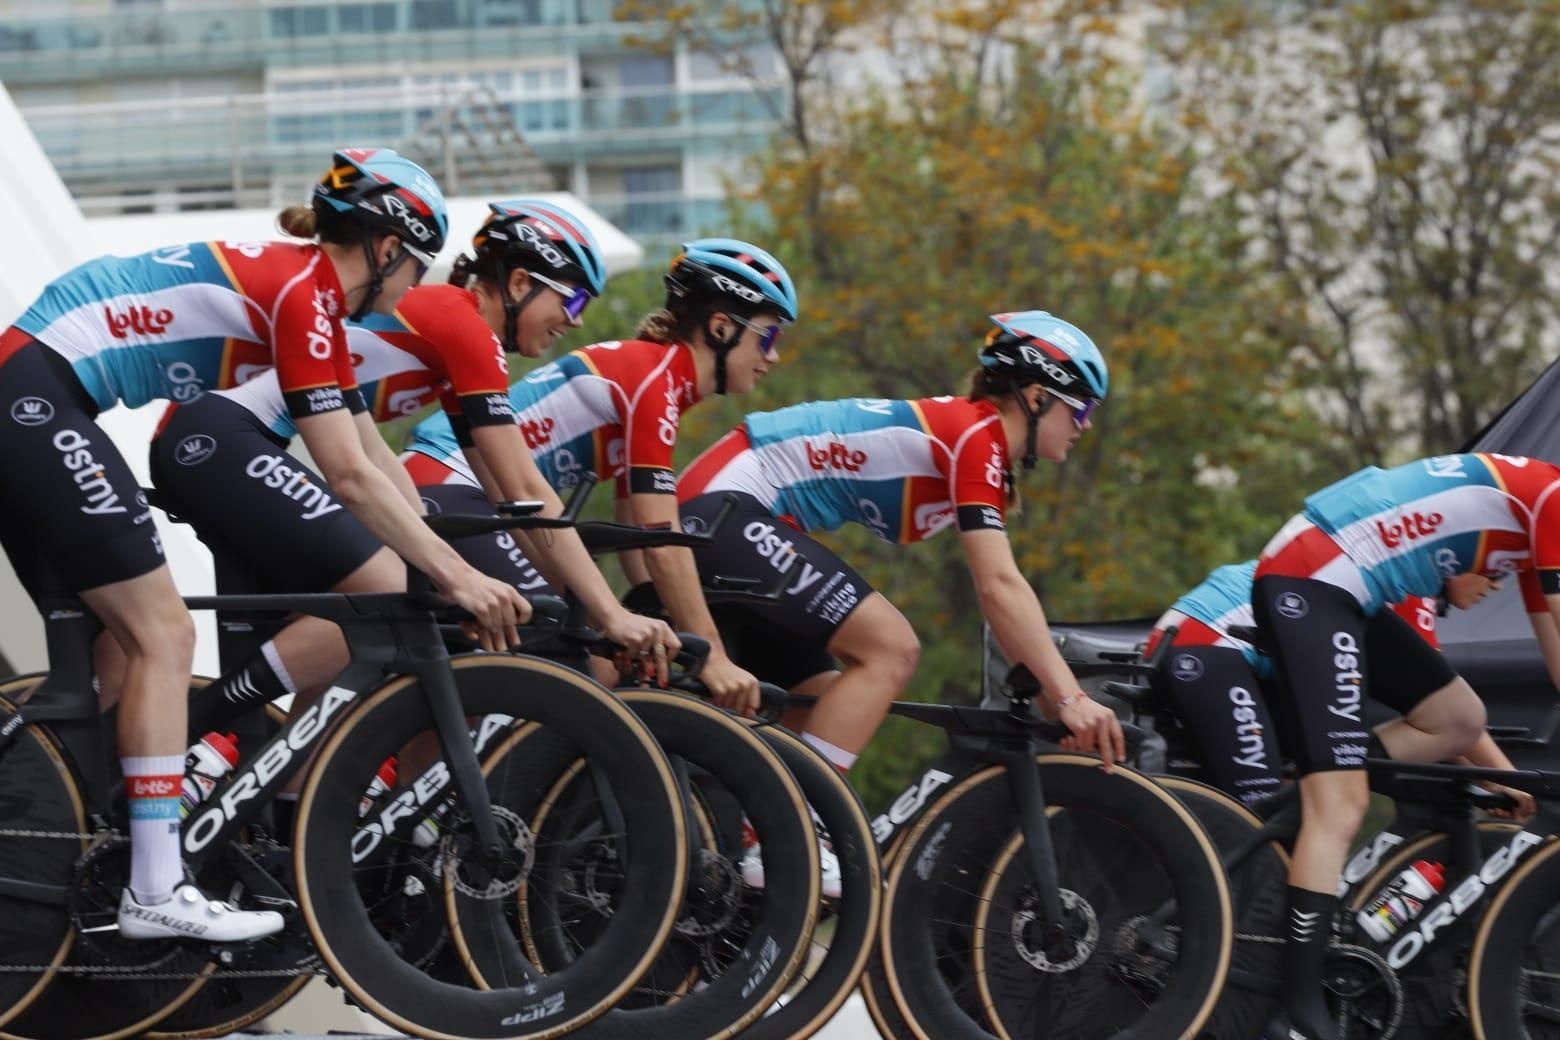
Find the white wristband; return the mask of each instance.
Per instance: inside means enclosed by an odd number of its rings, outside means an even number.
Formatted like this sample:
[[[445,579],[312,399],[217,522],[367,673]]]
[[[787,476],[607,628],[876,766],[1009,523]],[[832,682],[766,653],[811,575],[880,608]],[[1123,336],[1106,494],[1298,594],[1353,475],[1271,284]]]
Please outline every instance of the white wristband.
[[[1057,704],[1058,711],[1067,707],[1088,696],[1086,691],[1079,690],[1079,691],[1071,695],[1060,700]]]

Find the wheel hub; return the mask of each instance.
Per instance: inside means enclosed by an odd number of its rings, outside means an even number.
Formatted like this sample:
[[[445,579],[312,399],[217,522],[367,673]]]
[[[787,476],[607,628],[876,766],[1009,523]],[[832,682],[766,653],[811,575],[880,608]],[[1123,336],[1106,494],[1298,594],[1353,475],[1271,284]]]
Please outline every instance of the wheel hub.
[[[491,812],[499,840],[500,854],[492,863],[478,848],[475,828],[468,826],[463,828],[459,840],[452,844],[451,855],[443,867],[450,875],[457,890],[470,897],[483,900],[503,899],[517,892],[530,873],[535,857],[535,837],[527,824],[514,812],[500,805],[492,805]]]
[[[1010,937],[1018,956],[1036,970],[1052,974],[1068,972],[1076,969],[1092,957],[1099,944],[1100,925],[1094,908],[1081,896],[1069,889],[1058,889],[1063,921],[1053,925],[1042,924],[1038,909],[1038,896],[1032,891],[1026,891],[1013,915],[1010,926]]]

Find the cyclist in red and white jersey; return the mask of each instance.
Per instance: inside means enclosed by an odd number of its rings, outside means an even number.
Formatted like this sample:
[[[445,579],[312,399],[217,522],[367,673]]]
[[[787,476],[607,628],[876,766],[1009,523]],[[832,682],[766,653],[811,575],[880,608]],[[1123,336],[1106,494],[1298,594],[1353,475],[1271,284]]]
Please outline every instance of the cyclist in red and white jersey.
[[[522,475],[534,471],[509,403],[506,347],[537,353],[576,324],[584,303],[603,289],[604,271],[595,241],[574,216],[535,199],[494,203],[477,239],[529,243],[528,249],[503,253],[505,280],[482,283],[475,292],[452,285],[419,286],[406,293],[395,310],[367,316],[348,327],[348,346],[365,398],[364,425],[399,417],[438,399],[467,435],[485,446],[496,499],[538,498],[551,489]],[[316,475],[285,449],[296,427],[274,372],[213,394],[170,414],[153,449],[153,478],[174,509],[209,539],[227,545],[287,591],[381,592],[405,589],[405,566],[377,530],[335,501],[336,482]],[[307,703],[345,666],[348,650],[337,626],[321,619],[300,618],[217,681],[224,700],[235,703],[296,693]],[[606,632],[635,651],[650,654],[656,645],[677,645],[665,623],[631,615],[617,604],[572,531],[559,531],[553,544],[577,549],[566,565],[583,565],[601,586]],[[526,592],[545,588],[508,533],[458,540],[453,547],[472,568]],[[440,503],[420,496],[388,445],[374,432],[369,451],[416,513],[441,509]],[[480,494],[476,502],[443,502],[445,510],[491,513]],[[494,559],[472,559],[476,551]]]
[[[1251,590],[1257,560],[1217,568],[1206,580],[1179,598],[1154,626],[1144,653],[1151,656],[1172,626],[1176,630],[1160,676],[1170,707],[1197,749],[1198,759],[1211,783],[1247,804],[1255,804],[1281,787],[1283,766],[1278,733],[1267,702],[1274,671],[1271,659],[1228,631],[1233,626],[1252,626]],[[1471,690],[1442,654],[1422,654],[1412,644],[1420,640],[1439,650],[1436,597],[1412,596],[1368,618],[1363,641],[1374,669],[1370,681],[1371,697],[1403,716],[1377,724],[1370,739],[1381,756],[1438,760],[1460,756],[1473,765],[1510,769],[1513,764],[1482,728],[1472,736],[1464,717]],[[1479,574],[1465,574],[1447,578],[1442,592],[1449,605],[1468,610],[1487,595],[1491,582]],[[1520,817],[1532,813],[1532,797],[1524,792],[1498,787],[1521,804]]]
[[[777,259],[752,244],[728,239],[703,239],[687,243],[666,274],[666,306],[643,321],[635,339],[594,344],[536,369],[510,388],[510,400],[537,467],[553,487],[571,487],[585,469],[617,481],[619,519],[649,526],[672,526],[679,522],[673,459],[682,414],[708,394],[749,393],[779,359],[777,343],[784,324],[795,320],[799,311],[792,281]],[[758,706],[758,680],[731,662],[705,604],[693,560],[686,548],[647,549],[642,572],[630,578],[653,580],[677,628],[711,640],[711,654],[699,677],[723,705],[746,708]],[[480,471],[493,463],[486,450],[475,456],[462,450],[458,433],[443,416],[435,416],[418,427],[403,459],[425,497],[449,494],[451,485],[471,488],[488,483]]]
[[[341,325],[347,314],[395,304],[443,239],[443,202],[436,185],[420,168],[385,149],[338,152],[309,209],[298,206],[282,213],[283,229],[321,237],[314,243],[200,243],[161,249],[139,257],[92,260],[55,281],[0,340],[0,378],[9,391],[0,476],[0,541],[32,595],[74,592],[101,618],[125,660],[120,694],[119,741],[129,798],[133,866],[119,911],[120,934],[129,938],[188,937],[225,942],[266,934],[283,926],[279,914],[240,912],[183,884],[178,821],[194,628],[169,575],[149,511],[129,468],[94,418],[119,401],[134,406],[159,398],[182,400],[230,381],[239,363],[274,363],[293,410],[319,450],[351,471],[363,453],[345,409],[358,397]],[[495,583],[473,572],[490,590],[470,581],[452,590],[496,633],[513,625],[516,613]],[[424,531],[424,542],[409,542],[428,563],[465,564]]]
[[[1292,1036],[1306,1040],[1330,1040],[1337,1035],[1322,995],[1321,974],[1343,860],[1367,808],[1368,788],[1363,769],[1371,738],[1362,721],[1361,702],[1370,690],[1372,648],[1365,637],[1370,620],[1386,605],[1409,596],[1434,595],[1450,577],[1480,575],[1488,587],[1510,573],[1518,576],[1529,617],[1552,677],[1560,684],[1560,467],[1535,459],[1488,454],[1464,454],[1429,458],[1384,471],[1371,466],[1307,498],[1304,509],[1269,542],[1258,562],[1251,599],[1256,625],[1276,667],[1276,714],[1294,753],[1300,777],[1303,816],[1290,871],[1291,937],[1286,949],[1285,1004]],[[1396,757],[1420,760],[1445,754],[1444,741],[1461,727],[1463,748],[1473,745],[1486,723],[1482,703],[1464,686],[1461,696],[1436,693],[1438,724],[1421,732],[1408,717],[1397,732],[1382,735]],[[1393,667],[1416,666],[1402,655],[1435,653],[1418,640],[1405,643]]]
[[[958,528],[984,614],[1008,659],[1026,664],[1044,686],[1043,705],[1073,732],[1084,750],[1098,748],[1108,764],[1124,757],[1123,736],[1113,712],[1086,697],[1051,641],[1042,606],[1014,559],[1004,523],[1011,499],[1011,447],[1022,442],[1026,469],[1040,456],[1061,463],[1089,425],[1088,415],[1106,395],[1108,378],[1101,352],[1081,329],[1042,311],[995,315],[970,395],[905,401],[861,399],[811,403],[754,415],[693,462],[678,480],[685,530],[705,530],[730,493],[740,504],[711,545],[695,552],[702,576],[745,576],[771,588],[779,571],[789,575],[778,604],[761,608],[721,605],[716,614],[737,659],[763,678],[821,699],[798,730],[840,769],[849,769],[915,671],[920,645],[904,615],[811,533],[856,522],[889,541],[909,544],[951,527]]]

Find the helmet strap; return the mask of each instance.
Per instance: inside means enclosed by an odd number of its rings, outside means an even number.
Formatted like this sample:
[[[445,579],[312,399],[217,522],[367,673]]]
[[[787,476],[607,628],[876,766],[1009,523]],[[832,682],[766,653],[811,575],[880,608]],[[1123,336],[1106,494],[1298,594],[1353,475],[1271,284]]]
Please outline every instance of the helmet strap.
[[[723,340],[713,335],[706,324],[705,335],[714,352],[715,374],[715,394],[723,396],[727,393],[727,356],[736,346],[742,335],[743,327],[739,324],[732,322],[736,327],[734,333]]]
[[[394,263],[382,271],[375,257],[372,236],[366,236],[361,239],[361,243],[370,278],[363,297],[358,306],[348,317],[353,321],[360,321],[371,312],[374,304],[382,291],[384,279],[393,268]]]
[[[521,353],[518,341],[518,320],[523,309],[546,287],[539,282],[534,282],[529,290],[520,300],[516,301],[512,298],[508,289],[509,270],[500,258],[495,258],[494,262],[498,275],[497,282],[505,313],[503,341],[503,350],[507,353]]]
[[[1031,407],[1025,392],[1026,387],[1014,387],[1014,396],[1026,420],[1026,442],[1025,451],[1022,461],[1025,470],[1033,469],[1037,460],[1037,427],[1042,416],[1056,403],[1054,398],[1044,394],[1044,399],[1038,407]]]

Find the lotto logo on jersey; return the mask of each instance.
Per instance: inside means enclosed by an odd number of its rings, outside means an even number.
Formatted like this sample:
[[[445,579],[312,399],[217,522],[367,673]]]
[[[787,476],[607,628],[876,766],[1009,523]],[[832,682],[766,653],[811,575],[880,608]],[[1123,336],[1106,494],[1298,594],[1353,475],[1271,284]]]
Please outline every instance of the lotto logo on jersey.
[[[543,447],[552,441],[552,432],[556,425],[556,421],[549,416],[540,420],[528,420],[521,422],[519,426],[528,448],[534,451]]]
[[[809,441],[803,441],[809,465],[817,472],[832,468],[854,473],[859,472],[868,459],[867,452],[849,450],[845,444],[838,442],[829,442],[824,445],[816,445]]]
[[[1375,523],[1383,545],[1389,549],[1396,549],[1405,541],[1413,542],[1421,538],[1431,537],[1444,520],[1443,514],[1438,513],[1424,514],[1417,511],[1411,514],[1404,514],[1398,522],[1389,525],[1379,520]]]
[[[127,339],[131,333],[144,336],[149,335],[159,335],[164,334],[174,319],[173,311],[165,308],[153,309],[147,306],[133,307],[124,312],[117,312],[108,306],[104,308],[105,322],[111,335],[117,339]]]

